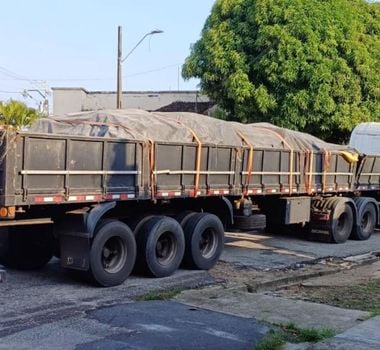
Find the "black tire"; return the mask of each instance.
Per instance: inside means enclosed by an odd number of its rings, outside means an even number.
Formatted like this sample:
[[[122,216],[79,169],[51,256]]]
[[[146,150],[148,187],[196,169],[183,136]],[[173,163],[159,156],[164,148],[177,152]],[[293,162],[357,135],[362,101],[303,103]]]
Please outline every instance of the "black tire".
[[[175,220],[179,222],[180,226],[181,225],[183,229],[186,223],[193,215],[197,214],[196,212],[192,211],[188,210],[190,211],[185,211],[178,214],[174,217]]]
[[[96,283],[102,286],[106,287],[118,285],[124,282],[130,274],[134,265],[136,257],[136,243],[133,233],[127,225],[117,220],[102,220],[97,226],[90,250],[90,266],[89,273]]]
[[[184,228],[185,238],[186,243],[183,263],[184,267],[203,270],[207,270],[213,267],[217,262],[222,252],[224,245],[224,231],[223,224],[217,216],[207,213],[197,213],[189,218]]]
[[[360,210],[358,219],[357,224],[354,228],[351,234],[350,238],[357,240],[368,240],[374,231],[376,225],[377,217],[377,213],[375,207],[373,203],[367,203],[362,210]]]
[[[51,226],[47,225],[34,225],[25,227],[19,226],[11,227],[2,229],[0,233],[3,244],[0,255],[0,263],[7,267],[22,270],[30,270],[42,268],[44,266],[50,261],[53,255],[55,241],[51,230]]]
[[[153,217],[156,217],[153,215],[146,215],[148,216],[141,217],[133,222],[132,226],[130,225],[129,225],[131,228],[135,236],[143,224]]]
[[[181,226],[175,219],[164,216],[157,216],[151,218],[142,224],[136,234],[137,250],[136,271],[155,277],[164,277],[172,275],[179,267],[183,257],[185,246],[185,242],[183,230]]]
[[[344,243],[349,237],[352,231],[353,226],[354,218],[351,206],[347,203],[343,203],[340,201],[336,201],[335,207],[333,211],[333,216],[329,224],[329,238],[332,243]]]
[[[246,216],[234,216],[234,223],[233,228],[243,230],[258,230],[265,229],[266,225],[266,215],[262,214],[252,214],[254,215]]]

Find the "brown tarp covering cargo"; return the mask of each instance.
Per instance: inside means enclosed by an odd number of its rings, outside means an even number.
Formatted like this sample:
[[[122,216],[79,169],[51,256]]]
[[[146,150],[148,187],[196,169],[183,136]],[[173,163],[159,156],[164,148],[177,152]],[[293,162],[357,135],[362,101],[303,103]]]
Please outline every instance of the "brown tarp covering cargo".
[[[128,110],[107,110],[70,114],[63,116],[56,116],[41,119],[30,128],[29,133],[42,133],[102,137],[137,140],[150,140],[157,142],[190,143],[194,141],[194,136],[199,139],[202,144],[207,144],[233,146],[241,146],[244,138],[255,148],[293,149],[295,152],[308,149],[313,151],[326,150],[347,150],[346,146],[330,144],[308,134],[277,127],[268,123],[243,124],[234,122],[229,122],[193,113],[172,112],[168,113],[147,112],[140,110],[132,109]]]
[[[192,113],[169,113],[132,110],[105,110],[44,118],[35,123],[25,135],[30,135],[34,148],[39,147],[42,153],[51,153],[53,147],[48,139],[63,138],[68,142],[56,141],[62,147],[66,147],[67,155],[59,161],[61,167],[66,166],[70,172],[80,167],[80,172],[93,171],[120,172],[131,171],[137,174],[115,175],[102,178],[93,175],[93,189],[104,182],[107,190],[119,191],[127,183],[136,185],[127,187],[152,198],[169,192],[179,196],[196,195],[205,196],[220,193],[232,195],[251,194],[293,194],[346,191],[353,189],[357,159],[346,146],[330,144],[310,135],[276,127],[267,123],[245,124],[230,122]],[[90,182],[80,175],[69,174],[70,182],[66,177],[66,182],[72,184],[77,178]],[[46,141],[33,141],[37,136],[46,137]],[[41,161],[33,160],[33,167]],[[110,165],[102,165],[102,159]]]

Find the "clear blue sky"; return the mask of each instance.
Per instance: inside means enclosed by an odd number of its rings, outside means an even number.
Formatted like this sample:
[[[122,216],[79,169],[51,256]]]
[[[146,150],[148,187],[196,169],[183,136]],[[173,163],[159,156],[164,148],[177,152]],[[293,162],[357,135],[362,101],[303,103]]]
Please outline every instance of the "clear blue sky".
[[[123,26],[123,49],[126,54],[144,34],[154,29],[164,30],[164,34],[154,35],[143,42],[123,65],[123,88],[129,90],[178,90],[178,69],[189,53],[190,45],[198,39],[205,21],[211,10],[214,0],[193,0],[189,1],[167,0],[54,0],[13,0],[1,2],[0,33],[2,50],[0,57],[0,100],[11,98],[23,99],[22,95],[3,92],[18,92],[26,89],[43,88],[42,82],[32,83],[24,78],[47,82],[48,87],[67,86],[83,87],[89,90],[115,90],[116,84],[117,25]],[[181,90],[197,88],[198,81],[194,80],[185,83],[181,77],[179,86]],[[27,98],[28,103],[33,105],[33,101]],[[31,93],[37,100],[38,94]]]

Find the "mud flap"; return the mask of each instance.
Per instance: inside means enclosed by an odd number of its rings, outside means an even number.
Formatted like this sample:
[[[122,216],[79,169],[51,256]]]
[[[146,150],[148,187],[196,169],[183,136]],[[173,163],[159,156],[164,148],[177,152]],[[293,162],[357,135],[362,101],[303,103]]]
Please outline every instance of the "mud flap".
[[[89,262],[90,242],[89,235],[85,233],[73,232],[72,234],[68,233],[60,236],[60,246],[61,266],[67,268],[86,271],[89,269]]]

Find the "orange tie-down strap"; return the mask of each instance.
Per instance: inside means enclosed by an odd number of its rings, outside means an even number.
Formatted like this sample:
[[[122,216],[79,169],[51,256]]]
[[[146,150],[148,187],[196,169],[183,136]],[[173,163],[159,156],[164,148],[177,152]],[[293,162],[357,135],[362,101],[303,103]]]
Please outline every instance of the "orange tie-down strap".
[[[294,164],[294,150],[290,144],[277,132],[268,128],[262,127],[254,126],[255,129],[263,130],[267,131],[271,133],[281,140],[288,149],[289,149],[290,153],[289,168],[290,168],[289,173],[289,193],[292,194],[293,192],[293,178],[294,168],[293,170]]]
[[[174,120],[167,119],[158,115],[159,114],[155,114],[155,117],[164,121],[168,123],[173,122],[174,122],[183,127],[187,129],[192,135],[194,139],[197,144],[197,150],[196,161],[195,170],[194,187],[194,191],[193,196],[196,197],[198,196],[199,185],[201,168],[202,147],[202,143],[199,138],[196,134],[194,130],[190,127],[178,120],[172,121]],[[151,171],[156,171],[152,167]]]
[[[306,191],[308,194],[312,194],[312,186],[313,168],[313,157],[314,155],[312,150],[308,149],[304,152],[306,153],[305,169],[307,169],[304,173],[305,183]]]
[[[252,175],[253,169],[254,150],[253,146],[249,141],[239,130],[235,130],[235,131],[243,141],[249,148],[249,152],[247,168],[247,175],[245,183],[245,190],[242,194],[242,198],[248,195],[249,191],[250,180]]]
[[[202,148],[202,143],[196,134],[194,130],[186,125],[179,121],[177,121],[178,124],[186,128],[192,135],[197,144],[196,166],[196,170],[194,182],[194,192],[193,196],[197,198],[198,193],[200,177],[201,166]]]
[[[155,176],[156,178],[155,170],[156,166],[155,161],[155,145],[153,140],[152,139],[148,139],[150,147],[149,152],[150,175],[151,195],[152,200],[154,201],[155,199],[155,185],[156,181]]]
[[[326,149],[323,149],[323,167],[322,186],[322,191],[323,193],[326,192],[326,184],[327,172],[328,172],[330,168],[331,156],[331,152]]]

